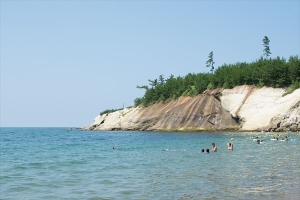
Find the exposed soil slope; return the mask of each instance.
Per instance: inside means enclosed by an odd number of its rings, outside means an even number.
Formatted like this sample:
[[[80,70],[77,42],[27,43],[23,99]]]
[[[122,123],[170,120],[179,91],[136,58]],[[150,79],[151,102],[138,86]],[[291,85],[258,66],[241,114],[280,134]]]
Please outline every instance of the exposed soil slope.
[[[129,108],[100,116],[96,117],[93,124],[81,129],[88,130],[147,130],[152,131],[156,130],[165,131],[190,131],[213,130],[241,130],[246,131],[269,130],[280,131],[300,129],[300,88],[291,94],[283,96],[284,89],[277,89],[264,87],[259,89],[253,86],[249,86],[245,85],[236,87],[232,89],[218,89],[206,92],[195,97],[182,97],[177,100],[173,100],[167,103],[158,103],[147,107]]]

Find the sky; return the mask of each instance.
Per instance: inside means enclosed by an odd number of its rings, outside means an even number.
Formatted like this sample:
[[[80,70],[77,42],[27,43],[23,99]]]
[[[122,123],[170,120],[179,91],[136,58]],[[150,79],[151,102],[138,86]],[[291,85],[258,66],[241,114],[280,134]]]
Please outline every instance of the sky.
[[[171,75],[183,77],[189,73],[209,73],[206,63],[209,53],[213,50],[215,67],[238,62],[251,62],[263,55],[262,39],[266,35],[270,40],[271,57],[282,57],[287,58],[300,54],[300,0],[267,0],[263,1],[237,0],[186,1],[182,0],[149,1],[121,0],[104,1],[88,0],[47,0],[34,1],[24,0],[0,0],[0,23],[1,105],[0,127],[80,127],[89,125],[100,112],[109,109],[117,109],[134,105],[134,99],[144,95],[145,90],[136,88],[137,85],[149,85],[148,79],[153,80],[164,74],[165,79]]]

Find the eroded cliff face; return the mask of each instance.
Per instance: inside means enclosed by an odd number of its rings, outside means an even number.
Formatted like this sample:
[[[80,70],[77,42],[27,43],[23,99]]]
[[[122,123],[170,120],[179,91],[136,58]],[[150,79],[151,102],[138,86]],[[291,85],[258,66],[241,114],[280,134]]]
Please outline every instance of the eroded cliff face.
[[[221,102],[224,109],[230,112],[232,116],[240,119],[241,130],[248,131],[268,130],[279,131],[283,131],[291,129],[296,130],[299,125],[300,112],[299,108],[300,96],[300,89],[296,90],[291,94],[284,96],[284,89],[273,88],[269,88],[265,87],[259,89],[255,87],[251,86],[238,86],[234,88],[229,90],[226,89],[222,91]]]
[[[159,103],[147,107],[129,108],[100,116],[95,117],[94,123],[82,129],[87,130],[120,130],[179,131],[221,130],[237,130],[248,131],[265,130],[284,131],[288,129],[295,130],[300,129],[300,89],[297,90],[290,94],[283,97],[284,89],[264,88],[259,89],[252,86],[239,86],[232,89],[218,89],[206,92],[195,97],[182,97],[177,100],[173,100],[168,103]]]

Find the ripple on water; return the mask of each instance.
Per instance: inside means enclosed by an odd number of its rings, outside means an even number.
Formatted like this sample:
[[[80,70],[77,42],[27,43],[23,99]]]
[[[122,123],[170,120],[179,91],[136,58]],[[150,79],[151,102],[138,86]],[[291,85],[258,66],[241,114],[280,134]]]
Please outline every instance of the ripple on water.
[[[2,131],[1,143],[0,192],[7,199],[232,199],[292,199],[299,196],[300,187],[299,150],[299,136],[295,135],[296,142],[276,142],[270,141],[268,136],[264,136],[265,144],[257,145],[246,133],[224,134],[195,133],[123,132],[91,132],[73,131],[67,132],[63,129],[56,128],[42,129],[15,129],[11,131]],[[213,141],[218,147],[218,153],[200,154],[199,152],[202,148],[209,148]],[[227,142],[234,142],[234,151],[227,151]],[[169,151],[161,151],[165,147]],[[113,145],[118,148],[113,150]]]

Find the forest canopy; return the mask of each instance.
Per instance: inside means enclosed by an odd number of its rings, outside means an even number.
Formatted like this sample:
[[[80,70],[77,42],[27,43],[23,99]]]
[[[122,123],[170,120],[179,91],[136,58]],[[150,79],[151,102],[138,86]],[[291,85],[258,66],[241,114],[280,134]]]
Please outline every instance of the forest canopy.
[[[251,63],[241,62],[234,64],[224,64],[215,70],[215,73],[190,73],[183,77],[175,77],[172,75],[166,79],[161,74],[158,79],[153,80],[149,80],[149,86],[138,86],[136,88],[145,89],[145,95],[141,98],[137,98],[133,101],[135,106],[141,105],[146,106],[162,101],[163,102],[167,102],[173,99],[177,99],[181,96],[195,96],[203,92],[207,89],[223,88],[228,89],[241,85],[255,85],[260,88],[264,86],[276,88],[287,88],[289,93],[300,87],[300,61],[297,54],[297,56],[291,56],[288,60],[279,57],[275,58],[261,58]]]

